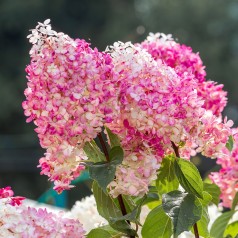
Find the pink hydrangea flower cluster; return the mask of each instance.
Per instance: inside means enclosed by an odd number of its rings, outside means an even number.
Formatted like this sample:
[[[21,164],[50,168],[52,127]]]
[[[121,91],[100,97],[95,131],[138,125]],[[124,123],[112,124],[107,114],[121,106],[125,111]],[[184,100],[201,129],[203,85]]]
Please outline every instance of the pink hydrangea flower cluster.
[[[118,166],[116,172],[116,179],[109,185],[112,195],[115,197],[121,193],[129,195],[144,195],[148,190],[148,186],[156,177],[156,172],[160,165],[161,160],[167,150],[171,149],[171,141],[178,143],[196,126],[204,111],[201,107],[203,101],[198,99],[194,84],[189,84],[175,73],[172,68],[154,60],[146,51],[133,45],[129,42],[126,43],[118,42],[108,49],[111,54],[114,66],[114,74],[118,96],[118,106],[114,112],[114,119],[111,123],[107,123],[108,127],[121,138],[121,142],[126,155],[123,161],[122,165]]]
[[[206,81],[206,75],[205,68],[199,55],[199,53],[193,53],[192,48],[185,45],[182,45],[174,41],[171,35],[166,35],[162,33],[158,33],[154,34],[150,33],[150,34],[145,41],[141,43],[141,47],[149,52],[155,60],[163,61],[167,65],[175,69],[176,73],[181,77],[187,76],[188,74],[197,81],[197,88],[198,94],[204,101],[203,107],[208,110],[211,110],[216,116],[220,116],[223,110],[227,103],[226,92],[222,90],[223,85],[216,85],[216,83],[212,81]]]
[[[188,158],[198,152],[213,158],[217,157],[221,149],[225,146],[231,131],[232,122],[228,121],[222,123],[220,114],[226,103],[225,92],[222,91],[222,85],[217,85],[211,81],[205,81],[206,74],[201,60],[198,54],[194,54],[191,48],[177,43],[169,36],[158,34],[149,36],[147,40],[140,45],[118,42],[108,48],[107,53],[102,53],[95,49],[91,49],[87,42],[78,39],[74,40],[62,33],[58,33],[52,30],[48,19],[35,28],[29,38],[33,46],[30,52],[31,58],[31,63],[26,69],[28,76],[28,87],[25,91],[26,99],[23,105],[28,122],[34,121],[40,141],[42,147],[47,149],[44,157],[40,159],[41,173],[47,175],[55,185],[54,189],[60,192],[71,187],[70,182],[77,177],[84,168],[83,163],[87,158],[83,150],[84,143],[95,138],[105,124],[118,135],[125,153],[125,157],[122,164],[117,167],[116,178],[109,186],[113,196],[117,196],[119,192],[132,195],[142,195],[148,191],[148,186],[156,177],[156,172],[164,155],[174,152],[170,142],[180,145],[182,141],[185,145],[180,154]]]
[[[210,81],[206,81],[198,83],[198,94],[204,101],[203,108],[208,109],[206,110],[211,110],[214,115],[221,117],[221,114],[227,103],[227,92],[223,90],[223,85],[221,84],[217,84],[216,82],[212,81],[208,80]]]
[[[116,89],[118,96],[119,111],[116,107],[113,124],[118,123],[125,125],[126,124],[144,135],[149,134],[152,136],[155,135],[162,140],[161,142],[165,148],[170,147],[171,141],[178,143],[181,141],[184,134],[188,134],[193,127],[196,126],[204,111],[201,107],[204,102],[197,96],[196,85],[194,81],[189,82],[178,76],[172,68],[165,65],[160,62],[156,62],[146,51],[133,45],[129,42],[124,44],[119,42],[114,44],[110,49],[114,68],[115,76],[117,80]]]
[[[40,160],[40,166],[43,174],[49,175],[51,181],[55,181],[55,189],[59,192],[70,187],[69,185],[72,180],[77,177],[84,167],[79,163],[87,158],[83,153],[82,148],[85,142],[90,141],[98,135],[104,123],[111,120],[111,106],[114,102],[113,98],[114,90],[112,83],[110,80],[112,67],[110,56],[95,49],[90,48],[90,44],[83,40],[78,39],[74,40],[62,33],[58,33],[52,30],[48,19],[43,23],[39,23],[29,36],[30,40],[33,46],[30,52],[31,58],[31,62],[26,69],[28,81],[28,87],[25,91],[26,101],[22,102],[26,117],[28,117],[27,122],[33,121],[37,127],[35,130],[38,134],[41,146],[47,149],[45,157]]]
[[[144,146],[132,152],[130,151],[126,151],[122,164],[117,167],[115,176],[115,180],[109,184],[110,193],[113,197],[117,197],[120,194],[128,195],[133,196],[142,196],[148,192],[148,185],[157,178],[156,172],[160,166],[156,157],[149,148],[147,148]]]
[[[15,194],[14,193],[9,185],[8,187],[2,188],[0,188],[0,199],[3,198],[11,197]]]
[[[232,204],[233,201],[235,196],[238,191],[238,129],[233,129],[234,137],[234,144],[233,148],[231,152],[227,149],[223,149],[223,155],[218,158],[217,162],[220,166],[221,164],[221,170],[220,168],[219,172],[215,172],[211,173],[210,178],[213,182],[219,186],[221,190],[221,194],[220,197],[222,201],[222,205],[225,207],[231,208]]]
[[[186,140],[184,146],[180,150],[180,155],[184,158],[190,158],[190,156],[195,156],[198,152],[205,156],[211,158],[216,158],[223,155],[223,149],[226,148],[226,144],[229,138],[233,133],[232,131],[233,121],[225,118],[223,123],[221,118],[216,116],[210,111],[205,111],[203,116],[201,117],[199,125],[191,131],[191,137]]]
[[[77,220],[66,218],[63,217],[63,214],[58,214],[49,212],[45,209],[37,209],[23,205],[17,206],[12,206],[9,201],[12,197],[0,199],[0,233],[1,237],[16,238],[24,238],[37,237],[41,238],[45,237],[54,238],[52,237],[65,238],[74,238],[76,237],[81,238],[85,237],[85,232],[80,222]]]
[[[114,73],[118,96],[118,106],[115,111],[114,119],[111,123],[107,123],[108,127],[121,138],[122,145],[127,154],[122,164],[117,168],[116,179],[109,186],[114,197],[119,194],[119,192],[132,195],[142,195],[147,192],[148,186],[155,177],[156,171],[159,167],[161,160],[165,154],[173,153],[171,146],[171,141],[178,145],[178,144],[185,141],[185,145],[180,154],[188,158],[200,151],[205,156],[216,158],[221,150],[225,146],[231,131],[232,121],[222,123],[221,118],[214,115],[212,111],[208,111],[203,107],[204,101],[197,93],[197,82],[192,74],[178,73],[160,60],[155,61],[145,50],[130,43],[118,42],[108,49],[111,55],[114,67]],[[141,146],[143,143],[150,147],[152,154],[148,153],[144,147],[143,157],[137,146]],[[144,166],[149,173],[148,177],[140,173],[140,168]],[[135,164],[132,158],[144,158],[143,160],[137,159]],[[147,159],[152,162],[147,164]]]
[[[26,198],[19,196],[17,196],[13,197],[14,193],[10,186],[4,188],[0,188],[0,199],[7,198],[8,198],[8,203],[13,206],[20,205],[22,204],[22,201]]]
[[[229,119],[227,122],[227,118],[225,118],[224,123],[220,120],[222,119],[213,115],[211,111],[207,111],[201,119],[202,125],[198,128],[198,132],[196,140],[196,144],[198,145],[197,152],[201,152],[204,156],[212,158],[216,158],[220,156],[222,152],[220,152],[224,149],[229,137],[229,136],[233,134],[232,131],[231,127],[233,126],[233,121]]]

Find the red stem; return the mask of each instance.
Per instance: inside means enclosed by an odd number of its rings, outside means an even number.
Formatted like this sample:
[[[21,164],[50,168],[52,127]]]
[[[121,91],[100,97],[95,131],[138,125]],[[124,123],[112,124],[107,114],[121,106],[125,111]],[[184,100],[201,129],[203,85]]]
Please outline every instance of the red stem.
[[[104,153],[106,158],[107,162],[110,162],[109,155],[109,153],[108,153],[106,145],[104,141],[101,133],[99,133],[98,136],[99,139]]]
[[[104,141],[101,133],[99,133],[98,136],[99,139],[104,153],[106,158],[107,162],[110,162],[109,155],[106,145]],[[127,213],[125,205],[123,199],[122,195],[121,194],[117,197],[119,204],[120,208],[123,216],[125,216]],[[135,238],[135,236],[130,236],[130,238]],[[127,221],[130,226],[130,222],[128,219]]]
[[[195,238],[199,238],[199,234],[197,225],[196,222],[193,226],[195,237]]]
[[[176,157],[180,158],[179,152],[179,148],[177,147],[173,141],[171,141],[172,145],[173,148],[175,153]]]

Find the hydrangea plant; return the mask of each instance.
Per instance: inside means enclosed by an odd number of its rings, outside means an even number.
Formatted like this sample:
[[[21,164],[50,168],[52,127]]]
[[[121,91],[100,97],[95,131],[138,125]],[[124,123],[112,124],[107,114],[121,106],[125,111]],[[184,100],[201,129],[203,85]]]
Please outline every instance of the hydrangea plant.
[[[15,234],[25,234],[12,237],[29,237],[33,234],[40,234],[34,237],[125,237],[164,238],[177,237],[185,231],[192,231],[195,237],[235,237],[238,233],[238,222],[228,223],[236,211],[238,199],[238,165],[238,137],[232,121],[221,117],[227,102],[227,93],[223,90],[223,86],[206,79],[206,71],[199,54],[193,52],[191,47],[179,44],[171,36],[160,33],[150,34],[144,42],[133,44],[129,42],[116,42],[103,52],[91,48],[89,43],[81,39],[73,39],[66,34],[53,31],[49,20],[36,26],[28,37],[33,46],[30,51],[31,62],[26,69],[28,82],[25,92],[26,100],[22,103],[28,122],[34,122],[41,146],[47,150],[39,162],[42,174],[47,175],[54,184],[54,189],[59,193],[74,186],[70,184],[84,170],[88,170],[93,183],[92,188],[98,212],[108,223],[86,233],[79,221],[50,215],[47,211],[25,208],[17,198],[15,203],[13,194],[9,193],[0,200],[3,207],[9,207],[9,218],[13,213],[24,218],[24,222],[0,219],[1,227]],[[217,163],[221,165],[220,171],[211,173],[209,183],[203,181],[197,168],[189,159],[199,153],[210,158],[217,159]],[[210,203],[220,203],[231,210],[226,212],[215,221],[211,229],[208,229],[209,218],[207,210]],[[142,206],[148,206],[150,210],[142,225],[140,219]]]

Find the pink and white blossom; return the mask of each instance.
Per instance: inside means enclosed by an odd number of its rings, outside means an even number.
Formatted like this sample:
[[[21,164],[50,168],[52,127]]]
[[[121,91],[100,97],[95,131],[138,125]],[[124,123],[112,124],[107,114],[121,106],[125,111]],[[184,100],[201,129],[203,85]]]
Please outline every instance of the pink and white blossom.
[[[155,33],[157,34],[150,33],[146,40],[140,44],[141,47],[149,52],[155,60],[160,61],[171,67],[175,69],[176,73],[181,77],[187,77],[188,80],[192,77],[197,83],[197,88],[198,94],[204,101],[203,107],[208,110],[210,110],[217,116],[221,116],[221,112],[222,112],[227,103],[226,92],[222,90],[223,85],[218,85],[212,81],[206,81],[206,74],[205,67],[198,53],[194,53],[191,47],[175,42],[171,35],[166,35],[162,33]],[[190,74],[190,78],[186,76]]]
[[[238,130],[237,129],[233,129],[234,137],[234,144],[233,148],[231,152],[227,149],[223,149],[223,154],[219,157],[218,158],[217,162],[221,167],[221,169],[217,172],[212,172],[210,176],[210,179],[216,184],[220,187],[221,193],[220,197],[222,201],[222,205],[226,207],[231,208],[232,204],[233,201],[235,196],[238,191],[238,134]]]
[[[80,222],[77,220],[66,218],[63,217],[63,213],[56,214],[49,212],[45,209],[40,208],[36,209],[32,207],[28,207],[24,205],[16,206],[10,205],[9,198],[0,199],[0,231],[1,237],[18,238],[24,238],[37,237],[41,238],[46,237],[53,238],[74,238],[76,237],[81,238],[85,237],[85,232]]]
[[[114,90],[113,85],[110,80],[112,67],[111,58],[108,54],[99,52],[96,48],[94,49],[90,48],[90,44],[83,40],[78,39],[74,40],[64,33],[58,33],[52,30],[48,19],[43,23],[39,23],[29,36],[30,40],[33,45],[30,52],[31,62],[26,69],[28,81],[27,88],[25,91],[26,101],[23,102],[24,113],[28,117],[27,122],[33,121],[36,126],[35,130],[38,134],[41,146],[47,149],[45,157],[40,160],[40,166],[42,169],[42,174],[48,175],[51,180],[55,182],[55,188],[59,193],[64,189],[69,189],[71,181],[79,175],[84,168],[79,162],[86,160],[86,157],[81,150],[85,142],[90,141],[97,136],[105,122],[111,121],[111,107],[114,103]]]

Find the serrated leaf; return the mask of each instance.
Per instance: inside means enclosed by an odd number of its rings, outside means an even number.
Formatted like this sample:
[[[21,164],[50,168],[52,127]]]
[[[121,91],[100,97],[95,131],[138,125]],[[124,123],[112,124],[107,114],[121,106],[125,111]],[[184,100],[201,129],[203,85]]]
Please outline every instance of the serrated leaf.
[[[228,223],[232,216],[233,216],[234,212],[235,211],[229,211],[224,213],[215,220],[211,228],[210,235],[211,233],[211,236],[218,238],[223,238],[224,232],[226,229]]]
[[[218,204],[220,200],[220,194],[221,192],[219,187],[215,184],[208,183],[204,182],[203,185],[204,191],[207,191],[212,197],[211,203],[212,202],[217,205],[218,205]]]
[[[112,148],[116,146],[120,146],[120,140],[118,136],[112,132],[109,128],[105,127],[106,131],[110,141],[110,143],[109,143]]]
[[[87,238],[119,238],[124,234],[122,233],[117,231],[112,228],[108,225],[105,226],[104,226],[97,228],[93,229],[87,234]]]
[[[90,178],[96,181],[97,181],[98,185],[102,188],[105,193],[106,191],[106,189],[109,183],[114,180],[116,169],[116,165],[106,162],[100,162],[96,163],[93,163],[95,164],[89,163],[87,165],[89,170],[89,174]]]
[[[119,146],[115,146],[117,147],[113,147],[109,152],[109,153],[110,162],[114,162],[112,163],[116,165],[123,163],[122,162],[124,155],[123,149]]]
[[[235,238],[238,234],[238,221],[236,221],[231,223],[227,226],[227,227],[224,233],[224,235],[225,237],[229,235],[233,238]]]
[[[170,238],[173,233],[172,228],[172,224],[171,220],[166,214],[163,209],[161,205],[152,210],[148,215],[142,228],[142,237],[145,238]]]
[[[93,193],[96,201],[98,213],[108,221],[110,226],[114,229],[120,231],[129,235],[135,235],[136,231],[132,229],[126,221],[119,221],[112,224],[110,224],[110,219],[113,218],[121,217],[123,216],[121,211],[116,205],[112,198],[100,188],[98,184],[94,181],[92,186],[93,190]]]
[[[101,151],[100,148],[99,148],[94,140],[93,140],[89,142],[86,142],[83,148],[84,151],[88,157],[88,158],[94,162],[99,162],[106,161],[106,159],[104,155]]]
[[[234,136],[230,135],[228,140],[226,144],[226,148],[230,151],[232,151],[234,142],[233,137]]]
[[[176,237],[184,231],[189,231],[192,226],[199,220],[201,219],[202,213],[202,205],[199,200],[195,195],[187,193],[183,193],[183,192],[176,190],[178,191],[173,191],[163,195],[162,198],[162,206],[165,212],[171,219],[173,224],[175,237]]]
[[[167,193],[174,190],[177,190],[179,185],[179,182],[176,176],[174,168],[174,159],[176,159],[172,156],[168,156],[164,158],[163,159],[161,165],[161,166],[158,171],[158,174],[156,182],[156,186],[160,195]]]
[[[238,192],[237,192],[233,200],[232,204],[232,208],[230,209],[235,210],[236,205],[237,207],[238,201]]]
[[[203,198],[203,182],[199,172],[196,166],[191,162],[187,160],[179,158],[177,158],[174,163],[175,172],[178,179],[181,185],[187,192],[195,195],[200,198]]]

